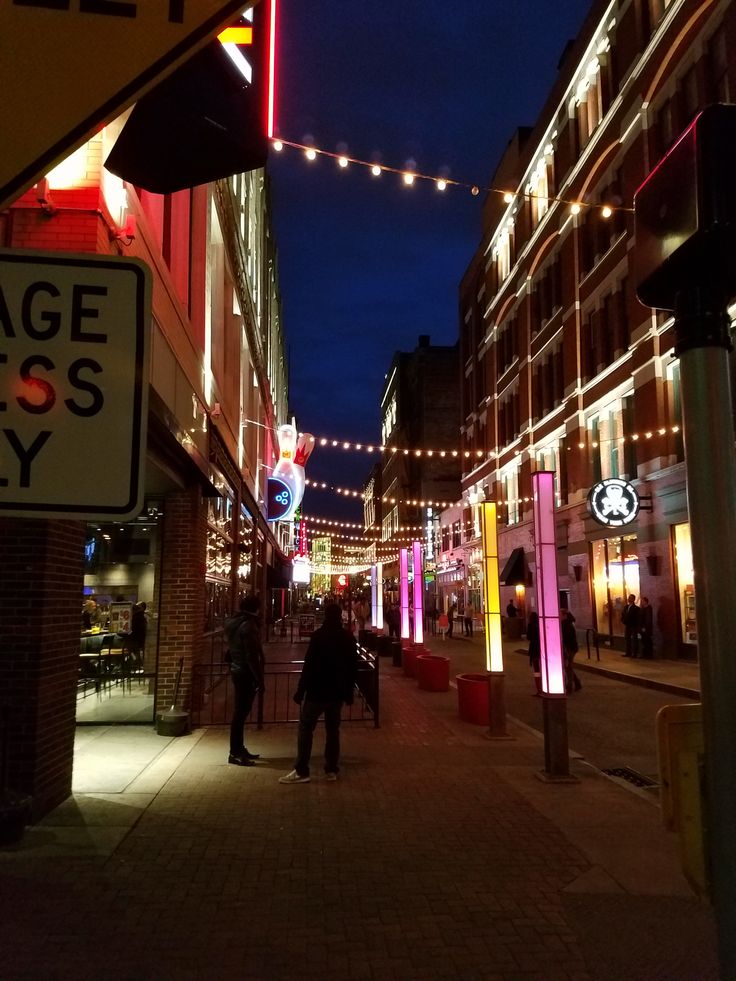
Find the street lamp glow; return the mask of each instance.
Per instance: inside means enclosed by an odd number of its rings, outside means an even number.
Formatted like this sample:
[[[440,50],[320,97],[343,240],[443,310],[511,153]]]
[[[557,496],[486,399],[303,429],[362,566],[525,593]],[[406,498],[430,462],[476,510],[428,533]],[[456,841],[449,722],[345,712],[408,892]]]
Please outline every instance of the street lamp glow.
[[[344,156],[340,156],[338,159],[338,163],[341,168],[347,168],[349,160]]]
[[[376,177],[380,176],[382,172],[382,168],[378,165],[373,165],[371,169],[371,173]]]
[[[309,147],[305,152],[306,158],[311,161],[315,160],[317,155],[315,150]]]
[[[405,172],[403,175],[403,179],[404,183],[408,186],[413,184],[415,179],[415,175],[409,172]]]

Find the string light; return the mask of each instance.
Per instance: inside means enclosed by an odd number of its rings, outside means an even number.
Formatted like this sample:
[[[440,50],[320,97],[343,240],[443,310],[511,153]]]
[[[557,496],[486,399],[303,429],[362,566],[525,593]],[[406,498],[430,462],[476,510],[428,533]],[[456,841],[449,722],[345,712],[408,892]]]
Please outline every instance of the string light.
[[[450,187],[468,191],[474,196],[478,196],[482,190],[488,193],[501,195],[505,204],[511,204],[516,198],[546,200],[549,205],[559,203],[570,206],[571,213],[577,214],[584,208],[591,210],[598,210],[604,218],[610,217],[614,211],[633,213],[633,207],[607,204],[603,205],[570,200],[552,195],[548,196],[540,195],[525,191],[512,192],[507,189],[501,189],[408,170],[404,168],[381,165],[342,153],[336,153],[323,149],[280,138],[271,142],[274,147],[280,151],[287,147],[304,152],[310,161],[316,160],[317,155],[335,159],[340,167],[344,168],[351,164],[368,169],[376,177],[385,172],[399,175],[406,186],[411,186],[417,181],[425,181],[432,182],[438,190],[443,191]]]

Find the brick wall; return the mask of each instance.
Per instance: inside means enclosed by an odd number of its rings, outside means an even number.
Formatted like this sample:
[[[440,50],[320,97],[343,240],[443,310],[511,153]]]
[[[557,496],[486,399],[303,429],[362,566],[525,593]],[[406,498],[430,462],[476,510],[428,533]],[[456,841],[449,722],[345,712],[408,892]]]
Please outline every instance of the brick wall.
[[[173,701],[176,676],[180,659],[184,658],[184,668],[177,703],[188,709],[190,702],[193,663],[202,645],[204,622],[206,542],[206,513],[199,488],[190,488],[185,491],[167,495],[164,514],[162,562],[161,568],[158,679],[156,698],[156,713],[167,710]]]
[[[33,796],[33,815],[36,820],[63,800],[71,793],[81,603],[83,590],[84,523],[75,521],[1,518],[0,523],[0,619],[0,707],[8,713],[9,787]]]

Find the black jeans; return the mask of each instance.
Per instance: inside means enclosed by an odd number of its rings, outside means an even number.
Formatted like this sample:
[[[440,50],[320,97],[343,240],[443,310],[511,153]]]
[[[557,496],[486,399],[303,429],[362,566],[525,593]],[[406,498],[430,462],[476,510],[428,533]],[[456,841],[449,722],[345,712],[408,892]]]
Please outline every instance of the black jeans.
[[[464,617],[464,622],[465,636],[473,637],[473,623],[472,618],[468,617]]]
[[[325,772],[337,773],[340,750],[339,732],[342,701],[311,701],[305,700],[301,707],[298,735],[297,758],[294,768],[300,776],[308,776],[310,772],[309,766],[312,750],[314,730],[321,715],[324,714],[325,728]]]
[[[237,673],[231,673],[231,677],[235,694],[233,714],[230,731],[230,754],[238,755],[245,750],[244,729],[245,721],[251,710],[257,689],[254,679],[249,674]]]

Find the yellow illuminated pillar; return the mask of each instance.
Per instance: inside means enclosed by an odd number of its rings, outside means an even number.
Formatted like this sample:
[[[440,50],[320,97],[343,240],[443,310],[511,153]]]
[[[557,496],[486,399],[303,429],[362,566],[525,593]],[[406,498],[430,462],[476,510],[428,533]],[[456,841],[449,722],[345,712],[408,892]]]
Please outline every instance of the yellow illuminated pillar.
[[[481,522],[484,578],[484,611],[486,667],[489,672],[503,672],[503,658],[501,612],[500,602],[497,515],[495,502],[484,502],[481,506]]]

